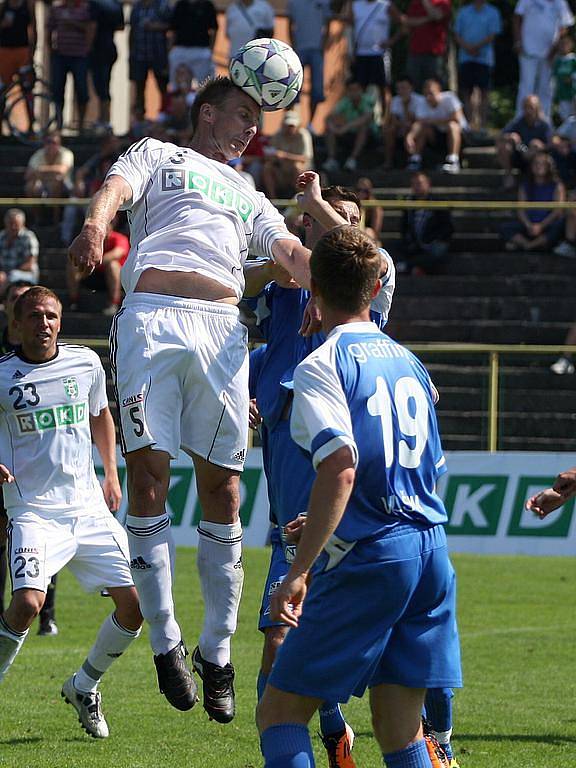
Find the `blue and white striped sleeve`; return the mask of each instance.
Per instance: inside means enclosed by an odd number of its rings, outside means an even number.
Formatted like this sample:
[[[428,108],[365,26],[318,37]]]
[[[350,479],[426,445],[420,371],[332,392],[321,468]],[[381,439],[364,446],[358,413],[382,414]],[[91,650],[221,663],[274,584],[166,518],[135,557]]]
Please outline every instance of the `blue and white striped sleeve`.
[[[279,239],[286,240],[293,240],[300,243],[300,239],[288,231],[283,217],[277,209],[262,195],[262,208],[255,218],[252,239],[250,245],[250,253],[257,255],[264,256],[273,259],[272,247],[274,242]]]
[[[296,369],[294,377],[294,399],[291,418],[291,435],[295,442],[311,454],[314,470],[325,459],[343,446],[348,446],[353,454],[354,464],[358,464],[358,452],[353,433],[349,407],[338,374],[326,355],[306,358]]]

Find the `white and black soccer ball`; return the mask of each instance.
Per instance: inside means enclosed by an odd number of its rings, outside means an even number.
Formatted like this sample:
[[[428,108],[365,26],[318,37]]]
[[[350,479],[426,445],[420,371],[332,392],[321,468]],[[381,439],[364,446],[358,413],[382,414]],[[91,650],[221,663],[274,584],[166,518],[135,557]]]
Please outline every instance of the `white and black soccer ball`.
[[[297,55],[291,47],[282,41],[271,38],[260,38],[249,41],[230,58],[229,71],[231,80],[249,95],[266,111],[273,111],[287,108],[297,96],[302,86],[303,72],[301,63]]]

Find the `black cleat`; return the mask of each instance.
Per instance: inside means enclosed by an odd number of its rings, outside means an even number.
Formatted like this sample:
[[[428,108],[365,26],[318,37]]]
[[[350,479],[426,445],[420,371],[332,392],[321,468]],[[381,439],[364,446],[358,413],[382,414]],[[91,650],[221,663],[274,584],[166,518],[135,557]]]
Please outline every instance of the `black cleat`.
[[[193,676],[185,661],[185,656],[189,654],[182,641],[177,646],[167,653],[154,656],[154,661],[157,673],[160,692],[164,694],[169,703],[178,710],[185,711],[190,710],[198,700],[198,688]]]
[[[207,661],[202,658],[198,647],[196,647],[192,655],[193,668],[201,678],[203,682],[203,705],[211,720],[226,724],[235,717],[235,697],[233,683],[235,674],[233,665],[229,663],[222,667]]]

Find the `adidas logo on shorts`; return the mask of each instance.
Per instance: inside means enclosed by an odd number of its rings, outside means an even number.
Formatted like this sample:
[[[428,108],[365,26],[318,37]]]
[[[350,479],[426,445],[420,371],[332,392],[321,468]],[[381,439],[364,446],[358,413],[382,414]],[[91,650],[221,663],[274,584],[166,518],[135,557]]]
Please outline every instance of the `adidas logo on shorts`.
[[[142,556],[138,556],[130,561],[130,568],[133,570],[141,570],[150,569],[153,567],[146,562]]]
[[[242,449],[242,450],[238,452],[233,454],[232,457],[235,461],[242,462],[244,462],[246,453],[245,449]]]

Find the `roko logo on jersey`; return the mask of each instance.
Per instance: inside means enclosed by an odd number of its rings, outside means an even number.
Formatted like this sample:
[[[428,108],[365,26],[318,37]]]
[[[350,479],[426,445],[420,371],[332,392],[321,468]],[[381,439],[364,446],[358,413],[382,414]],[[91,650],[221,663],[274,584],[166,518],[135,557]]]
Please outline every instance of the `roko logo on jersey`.
[[[19,427],[20,433],[25,434],[54,429],[80,424],[87,421],[88,411],[86,402],[72,405],[63,405],[40,409],[24,414],[17,414],[16,418]]]
[[[178,169],[162,169],[161,185],[164,192],[180,191],[185,189],[197,191],[213,202],[236,211],[242,220],[246,222],[253,211],[253,205],[249,198],[242,194],[234,187],[210,177],[193,171]]]

